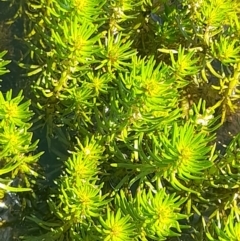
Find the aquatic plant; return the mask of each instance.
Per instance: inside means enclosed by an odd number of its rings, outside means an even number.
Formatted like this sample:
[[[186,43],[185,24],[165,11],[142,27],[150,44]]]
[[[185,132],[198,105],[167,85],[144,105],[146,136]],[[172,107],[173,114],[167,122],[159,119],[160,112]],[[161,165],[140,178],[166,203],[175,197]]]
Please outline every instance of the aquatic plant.
[[[30,241],[91,240],[119,241],[124,240],[201,240],[239,240],[239,146],[240,136],[237,129],[226,137],[221,137],[221,131],[239,112],[239,79],[240,69],[239,24],[240,6],[237,0],[203,0],[199,1],[185,0],[168,1],[164,0],[112,0],[82,0],[36,0],[20,1],[10,0],[8,17],[4,20],[8,26],[18,21],[24,30],[22,35],[15,35],[15,39],[22,47],[22,55],[18,62],[24,73],[19,78],[27,81],[28,87],[20,90],[15,98],[11,90],[0,94],[0,136],[1,176],[0,189],[2,193],[30,191],[33,195],[23,194],[22,199],[31,204],[26,206],[22,222],[27,229],[19,235],[21,239]],[[6,72],[6,62],[3,51],[0,57],[0,74]],[[35,139],[40,139],[46,146],[39,148]],[[12,180],[18,180],[16,186],[11,186]],[[46,170],[48,164],[51,170],[49,174]],[[42,151],[51,154],[44,157]],[[50,166],[56,161],[58,166]]]

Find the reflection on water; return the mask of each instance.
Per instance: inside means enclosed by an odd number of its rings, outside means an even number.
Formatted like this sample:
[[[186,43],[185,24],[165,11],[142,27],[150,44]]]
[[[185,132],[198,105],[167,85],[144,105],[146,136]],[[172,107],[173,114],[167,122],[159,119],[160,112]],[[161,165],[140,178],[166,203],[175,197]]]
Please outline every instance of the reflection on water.
[[[1,225],[0,230],[0,240],[3,241],[7,241],[18,240],[17,237],[17,230],[14,225],[21,221],[20,220],[21,214],[21,209],[20,200],[17,194],[11,193],[6,193],[4,197],[0,202],[0,221]]]
[[[11,227],[7,227],[3,228],[0,228],[0,239],[5,241],[9,241],[13,240],[12,235],[13,237],[13,231]]]

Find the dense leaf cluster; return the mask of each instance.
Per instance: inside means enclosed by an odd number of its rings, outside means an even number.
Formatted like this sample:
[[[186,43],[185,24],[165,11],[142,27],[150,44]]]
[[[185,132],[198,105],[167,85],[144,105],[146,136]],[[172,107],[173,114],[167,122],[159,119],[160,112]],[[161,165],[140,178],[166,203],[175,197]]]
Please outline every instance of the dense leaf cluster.
[[[18,78],[25,81],[24,87],[20,85],[19,93],[15,98],[10,90],[6,93],[0,92],[0,138],[1,176],[0,183],[1,199],[8,192],[32,191],[33,195],[22,196],[28,204],[26,209],[27,215],[21,222],[30,229],[21,234],[21,239],[28,241],[68,241],[89,240],[120,241],[141,240],[145,241],[158,240],[180,241],[205,240],[238,241],[240,236],[239,204],[240,170],[239,156],[240,136],[237,130],[220,139],[222,127],[238,114],[239,104],[240,48],[240,5],[237,0],[111,0],[20,0],[0,1],[9,11],[1,20],[6,28],[11,28],[12,36],[20,47],[11,54],[12,62],[21,67],[21,74]],[[50,165],[54,160],[58,162],[59,175],[55,177],[41,169],[40,164],[42,159]],[[10,44],[0,44],[0,74],[6,75],[8,62],[4,56]],[[38,141],[33,141],[39,133],[46,144],[43,149],[37,146]],[[43,155],[42,151],[52,153],[48,157]],[[43,180],[50,177],[55,184]],[[23,32],[16,31],[21,26]]]

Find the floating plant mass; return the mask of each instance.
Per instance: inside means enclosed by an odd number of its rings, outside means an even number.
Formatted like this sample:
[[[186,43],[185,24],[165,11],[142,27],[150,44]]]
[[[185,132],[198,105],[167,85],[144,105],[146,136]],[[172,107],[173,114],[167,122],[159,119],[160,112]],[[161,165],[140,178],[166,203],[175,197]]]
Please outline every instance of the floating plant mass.
[[[78,241],[82,240],[101,241],[139,241],[166,240],[170,241],[239,240],[240,233],[239,216],[240,161],[239,156],[240,141],[239,124],[240,29],[239,25],[240,5],[237,0],[216,0],[210,1],[176,0],[172,1],[160,0],[82,0],[44,0],[8,1],[0,0],[0,73],[1,77],[0,104],[0,240],[51,241]]]

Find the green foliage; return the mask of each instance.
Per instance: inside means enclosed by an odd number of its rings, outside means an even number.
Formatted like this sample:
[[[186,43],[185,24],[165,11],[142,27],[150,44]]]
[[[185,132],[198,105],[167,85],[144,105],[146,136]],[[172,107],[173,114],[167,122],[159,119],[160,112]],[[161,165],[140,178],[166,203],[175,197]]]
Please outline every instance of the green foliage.
[[[116,195],[116,205],[120,207],[123,211],[125,215],[130,215],[135,228],[131,230],[136,232],[135,239],[131,240],[148,240],[148,238],[155,240],[165,240],[167,236],[179,236],[178,232],[174,232],[171,228],[176,229],[176,231],[181,232],[181,228],[187,228],[182,225],[178,224],[178,220],[183,219],[187,217],[187,215],[180,214],[178,213],[180,205],[186,201],[185,199],[180,200],[180,197],[175,197],[175,194],[168,195],[163,188],[159,190],[154,190],[146,192],[145,190],[137,192],[136,198],[131,198],[133,197],[126,198],[124,192],[120,192],[120,195]]]
[[[6,68],[5,66],[10,63],[10,62],[11,61],[2,59],[3,57],[7,52],[8,51],[2,51],[0,54],[0,75],[2,75],[9,72]]]
[[[127,213],[124,217],[121,217],[121,213],[119,208],[115,215],[108,210],[107,216],[105,221],[101,216],[99,219],[100,222],[102,227],[103,227],[101,231],[100,229],[99,232],[100,232],[102,237],[98,240],[110,240],[114,241],[123,240],[134,240],[134,237],[136,237],[136,233],[134,231],[135,227],[133,223],[131,222],[130,221],[130,217]]]
[[[239,156],[240,134],[231,134],[229,143],[224,143],[219,149],[219,134],[229,120],[239,115],[240,31],[239,17],[240,6],[237,0],[202,0],[197,2],[193,0],[172,1],[162,0],[115,0],[111,1],[99,0],[38,0],[18,1],[12,0],[3,4],[8,4],[8,16],[4,21],[8,27],[14,29],[14,23],[21,25],[23,32],[14,36],[22,51],[20,59],[13,55],[13,59],[24,70],[19,79],[26,81],[28,88],[23,88],[15,98],[10,89],[7,93],[0,92],[0,185],[1,197],[7,192],[33,191],[34,195],[26,198],[32,205],[27,207],[28,215],[22,222],[28,229],[21,232],[21,239],[31,241],[55,241],[102,240],[106,241],[137,240],[151,241],[156,240],[182,241],[189,240],[239,240]],[[49,166],[56,159],[60,168],[52,171],[61,173],[53,180],[52,186],[46,181],[42,184],[40,173],[47,177],[51,175],[41,170],[38,160],[45,162],[47,157],[42,156],[41,149],[51,154],[47,162]],[[8,60],[3,60],[6,50],[0,53],[0,75],[7,73]],[[41,135],[41,141],[46,144],[43,148],[38,147],[34,137]],[[17,185],[12,185],[13,180],[17,180]]]
[[[30,104],[30,100],[23,103],[21,103],[23,99],[21,91],[17,97],[13,98],[11,90],[6,93],[6,97],[5,98],[1,92],[0,95],[0,148],[1,168],[0,172],[1,178],[1,191],[14,191],[12,192],[31,191],[31,184],[30,182],[33,176],[37,177],[38,175],[36,168],[36,163],[41,155],[43,153],[33,153],[37,148],[38,141],[32,143],[32,133],[28,131],[31,126],[30,122],[31,116],[34,114],[29,109]],[[11,185],[13,178],[19,178],[19,183],[16,187]]]

